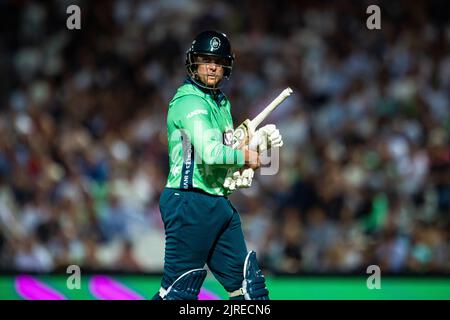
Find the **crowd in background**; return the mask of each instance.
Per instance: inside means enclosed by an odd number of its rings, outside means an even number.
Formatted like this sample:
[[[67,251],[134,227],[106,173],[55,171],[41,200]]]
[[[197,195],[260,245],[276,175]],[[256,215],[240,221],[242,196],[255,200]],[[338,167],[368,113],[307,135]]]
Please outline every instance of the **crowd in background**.
[[[7,28],[0,40],[0,269],[44,272],[64,270],[72,263],[91,270],[160,272],[163,265],[164,234],[158,206],[159,195],[164,187],[168,171],[166,120],[167,104],[185,77],[184,54],[196,33],[206,29],[218,29],[229,35],[236,58],[231,79],[223,88],[231,103],[235,125],[254,115],[288,85],[295,91],[265,122],[277,124],[285,142],[280,151],[279,173],[272,176],[256,176],[251,189],[235,192],[230,198],[239,210],[249,249],[255,249],[266,273],[342,273],[364,271],[368,265],[378,264],[383,272],[450,272],[450,23],[444,1],[381,2],[381,30],[369,30],[366,26],[368,4],[345,1],[189,1],[19,1],[0,4],[0,19]],[[66,7],[77,3],[81,9],[81,30],[66,29]]]

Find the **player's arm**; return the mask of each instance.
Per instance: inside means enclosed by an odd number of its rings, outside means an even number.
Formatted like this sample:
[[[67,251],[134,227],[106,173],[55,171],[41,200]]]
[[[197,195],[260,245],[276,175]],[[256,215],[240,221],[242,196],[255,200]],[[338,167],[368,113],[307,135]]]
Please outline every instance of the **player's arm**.
[[[219,129],[213,126],[211,119],[212,115],[212,111],[206,101],[200,97],[193,95],[186,95],[176,100],[169,110],[169,120],[175,121],[176,127],[183,131],[194,148],[197,159],[201,158],[201,161],[209,165],[233,168],[231,167],[240,168],[257,161],[257,153],[247,150],[233,149],[232,147],[224,145],[222,133]]]

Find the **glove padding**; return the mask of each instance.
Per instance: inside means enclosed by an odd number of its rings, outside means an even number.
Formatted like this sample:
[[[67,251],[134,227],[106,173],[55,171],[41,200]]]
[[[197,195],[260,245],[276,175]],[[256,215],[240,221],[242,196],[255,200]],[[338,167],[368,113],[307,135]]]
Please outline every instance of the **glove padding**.
[[[282,137],[279,131],[274,124],[269,124],[257,130],[250,141],[249,148],[252,150],[256,150],[260,153],[268,150],[275,147],[279,147],[283,146],[283,142]]]
[[[224,185],[224,187],[230,189],[228,190],[233,191],[237,188],[248,188],[251,186],[253,177],[254,175],[254,170],[250,168],[242,170],[238,170],[233,173],[225,178]]]
[[[249,145],[249,149],[256,150],[260,153],[268,150],[274,147],[279,147],[283,146],[282,136],[279,131],[274,124],[270,124],[261,128],[254,133],[250,141]],[[251,187],[252,181],[254,174],[254,170],[250,168],[242,170],[238,170],[234,172],[229,172],[224,182],[224,187],[230,189],[228,190],[233,191],[239,188],[247,188]]]

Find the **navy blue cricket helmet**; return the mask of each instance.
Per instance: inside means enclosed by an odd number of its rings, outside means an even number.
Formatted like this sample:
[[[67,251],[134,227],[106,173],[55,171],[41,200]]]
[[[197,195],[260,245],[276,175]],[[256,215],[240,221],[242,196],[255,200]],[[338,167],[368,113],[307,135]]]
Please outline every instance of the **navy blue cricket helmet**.
[[[226,35],[220,32],[208,30],[200,33],[195,37],[189,49],[186,53],[186,67],[188,74],[192,76],[195,72],[195,61],[194,56],[199,55],[214,56],[225,60],[226,62],[224,70],[224,77],[228,79],[230,76],[232,71],[234,59],[234,55],[232,52],[230,43]]]

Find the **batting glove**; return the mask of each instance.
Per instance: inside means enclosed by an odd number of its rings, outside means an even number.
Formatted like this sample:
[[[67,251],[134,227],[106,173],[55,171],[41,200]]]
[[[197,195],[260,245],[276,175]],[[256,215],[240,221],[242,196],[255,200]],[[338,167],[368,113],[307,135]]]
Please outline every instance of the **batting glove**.
[[[230,175],[226,177],[224,183],[224,187],[232,191],[236,190],[238,188],[247,188],[251,187],[254,174],[254,170],[250,168],[249,168],[242,170],[242,172],[238,170],[234,172]]]
[[[253,150],[257,150],[259,152],[263,152],[270,149],[275,147],[279,147],[283,146],[283,142],[282,137],[279,131],[274,124],[270,124],[263,127],[256,131],[250,142],[249,148]]]

